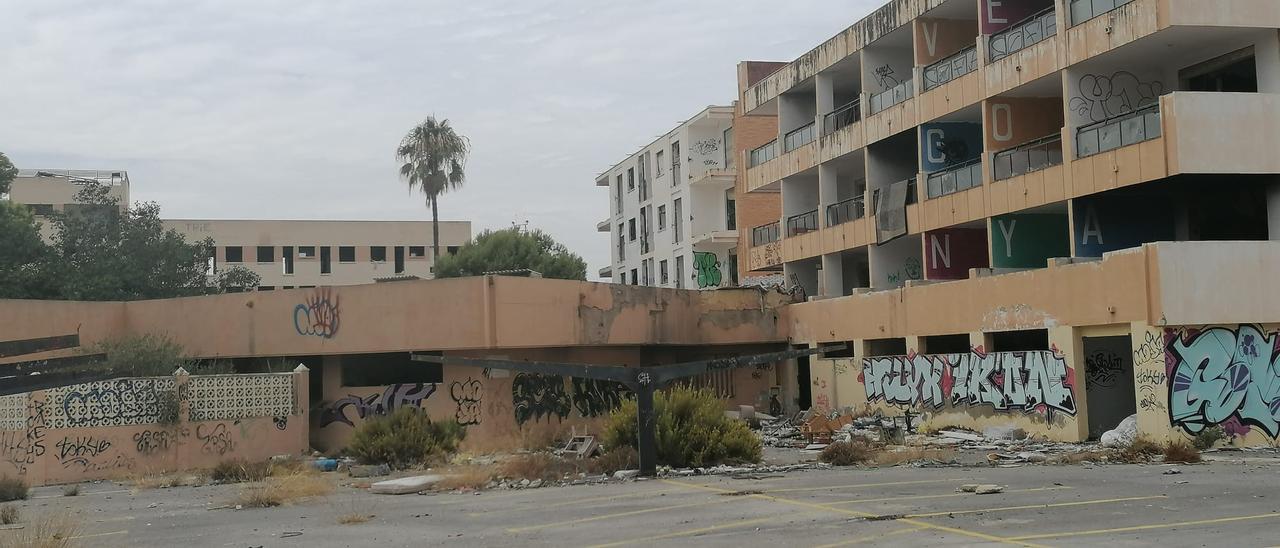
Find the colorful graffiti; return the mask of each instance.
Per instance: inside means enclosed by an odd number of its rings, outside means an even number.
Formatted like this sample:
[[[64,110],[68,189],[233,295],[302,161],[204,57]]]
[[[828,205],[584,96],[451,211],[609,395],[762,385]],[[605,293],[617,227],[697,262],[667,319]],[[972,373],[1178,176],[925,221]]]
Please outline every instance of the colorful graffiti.
[[[1234,330],[1219,326],[1201,330],[1166,330],[1170,422],[1190,434],[1195,434],[1211,426],[1222,426],[1229,435],[1244,435],[1255,425],[1272,438],[1280,437],[1280,337],[1275,332],[1268,336],[1254,326],[1241,326]]]
[[[469,378],[465,381],[456,381],[451,384],[450,394],[457,407],[455,415],[457,422],[463,425],[471,425],[480,424],[482,416],[482,409],[481,404],[483,385],[477,380]]]
[[[320,422],[321,428],[337,422],[343,423],[349,426],[354,426],[354,422],[347,412],[348,408],[354,409],[357,417],[363,419],[372,416],[385,416],[400,407],[409,406],[418,407],[436,391],[437,385],[433,383],[417,383],[413,384],[397,384],[389,386],[381,393],[363,397],[351,395],[338,400],[323,410]]]
[[[294,308],[293,319],[296,332],[300,335],[307,336],[314,336],[329,339],[333,338],[338,333],[340,325],[340,304],[338,296],[331,288],[317,288],[311,295],[306,298],[304,304],[299,304]]]
[[[976,350],[963,354],[917,355],[865,358],[859,380],[864,384],[868,401],[881,401],[891,404],[932,407],[937,410],[948,403],[954,406],[972,406],[987,405],[998,411],[1019,411],[1049,414],[1057,411],[1075,416],[1076,410],[1072,382],[1073,372],[1063,357],[1052,351],[1040,351],[985,353]]]
[[[715,287],[719,287],[722,281],[722,276],[718,259],[714,253],[704,252],[694,252],[694,267],[696,274],[696,280],[699,288]]]

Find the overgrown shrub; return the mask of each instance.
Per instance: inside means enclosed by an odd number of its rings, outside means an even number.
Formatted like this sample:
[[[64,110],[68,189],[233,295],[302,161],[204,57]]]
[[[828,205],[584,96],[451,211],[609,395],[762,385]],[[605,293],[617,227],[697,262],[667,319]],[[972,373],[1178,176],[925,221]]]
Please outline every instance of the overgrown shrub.
[[[231,483],[254,482],[262,481],[270,475],[270,465],[266,462],[257,462],[251,463],[241,459],[221,461],[209,473],[209,477],[213,482],[227,484]]]
[[[833,442],[823,449],[819,456],[819,461],[837,466],[850,466],[869,463],[875,459],[876,449],[862,439],[849,442]]]
[[[1182,440],[1175,440],[1167,443],[1162,450],[1165,462],[1176,463],[1196,463],[1201,462],[1202,457],[1199,451],[1186,441]]]
[[[356,428],[348,449],[350,453],[363,463],[368,464],[386,463],[396,468],[403,468],[426,463],[455,451],[465,435],[463,427],[456,420],[432,421],[428,415],[416,408],[407,406],[398,408],[388,416],[368,420]]]
[[[1227,437],[1224,429],[1219,426],[1211,426],[1196,434],[1192,441],[1192,446],[1196,449],[1202,451],[1213,448],[1217,443]]]
[[[760,441],[744,422],[726,417],[723,410],[724,404],[710,391],[679,387],[657,393],[655,397],[657,459],[660,463],[676,467],[696,467],[749,462],[754,463],[760,460],[762,449]],[[610,415],[604,438],[606,446],[616,448],[625,446],[638,449],[637,428],[638,407],[635,399],[628,399]]]
[[[17,500],[26,500],[28,497],[29,489],[27,484],[21,478],[11,478],[7,476],[0,476],[0,502],[5,502]]]
[[[20,513],[18,507],[14,505],[4,505],[0,507],[0,525],[11,525],[17,523],[20,517]]]
[[[1135,463],[1148,462],[1153,456],[1162,454],[1164,449],[1161,445],[1144,437],[1139,437],[1128,447],[1119,449],[1116,454],[1116,459],[1122,462]]]

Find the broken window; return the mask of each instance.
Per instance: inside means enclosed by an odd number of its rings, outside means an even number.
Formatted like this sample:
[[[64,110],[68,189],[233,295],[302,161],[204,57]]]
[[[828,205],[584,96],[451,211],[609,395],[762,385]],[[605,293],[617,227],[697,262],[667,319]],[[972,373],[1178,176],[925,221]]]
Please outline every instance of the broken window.
[[[283,266],[283,275],[290,275],[294,274],[294,261],[293,246],[285,246],[282,248]]]
[[[274,263],[274,247],[270,246],[258,246],[256,251],[257,261],[259,263]]]
[[[298,254],[299,258],[315,258],[316,256],[315,246],[298,246]]]
[[[409,246],[409,256],[412,258],[425,258],[425,246]]]
[[[386,246],[370,246],[370,255],[371,261],[376,262],[386,262]]]
[[[628,192],[635,190],[635,175],[634,168],[629,168],[627,171],[627,188]]]
[[[906,338],[886,338],[884,339],[874,339],[866,341],[867,357],[890,356],[901,356],[907,354]]]
[[[405,270],[405,248],[402,246],[396,246],[394,249],[394,273],[399,274],[403,273]]]
[[[338,248],[339,262],[348,263],[355,262],[355,246],[341,246]]]
[[[638,269],[631,269],[631,275],[632,285],[638,285],[638,280],[639,276]]]
[[[320,248],[321,275],[332,273],[331,265],[331,247],[325,246]]]
[[[680,198],[676,198],[673,203],[672,215],[673,237],[673,243],[680,243],[682,240],[682,202]]]
[[[226,263],[239,263],[243,262],[243,249],[239,246],[229,246],[225,248]]]

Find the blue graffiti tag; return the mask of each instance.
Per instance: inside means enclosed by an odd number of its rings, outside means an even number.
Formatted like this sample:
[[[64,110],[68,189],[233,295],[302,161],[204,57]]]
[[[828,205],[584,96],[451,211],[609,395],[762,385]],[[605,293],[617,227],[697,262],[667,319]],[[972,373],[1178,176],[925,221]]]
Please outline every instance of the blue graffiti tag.
[[[330,288],[319,288],[301,304],[294,308],[293,317],[295,329],[299,335],[320,337],[328,339],[333,338],[338,332],[340,324],[340,316],[339,299]]]
[[[1195,434],[1210,426],[1229,424],[1232,418],[1243,424],[1257,426],[1273,439],[1280,435],[1280,354],[1276,350],[1276,335],[1267,336],[1256,327],[1242,326],[1235,331],[1226,328],[1214,327],[1186,337],[1170,331],[1169,413],[1171,423],[1182,428],[1189,434]]]

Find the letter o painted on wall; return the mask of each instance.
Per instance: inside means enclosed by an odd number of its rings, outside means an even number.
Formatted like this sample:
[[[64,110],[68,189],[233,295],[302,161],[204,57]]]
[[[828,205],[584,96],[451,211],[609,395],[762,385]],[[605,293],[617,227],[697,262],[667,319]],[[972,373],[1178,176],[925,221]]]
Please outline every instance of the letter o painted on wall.
[[[1012,110],[1010,104],[998,103],[991,104],[992,126],[992,134],[996,141],[1003,142],[1007,142],[1013,139],[1012,114]]]

